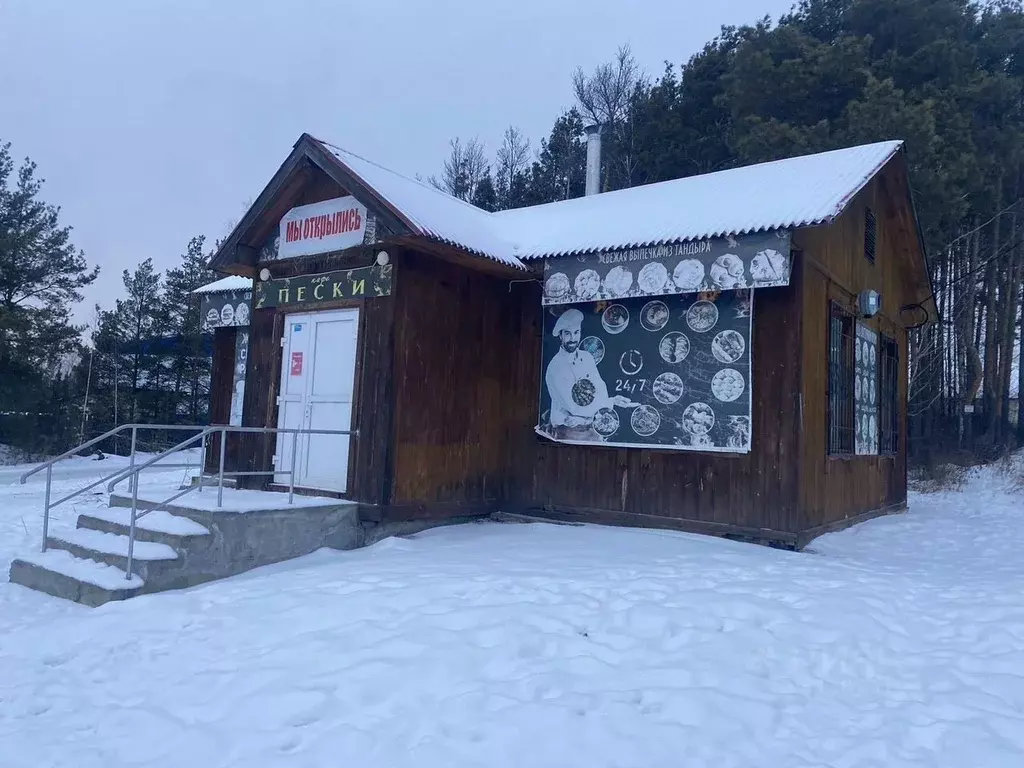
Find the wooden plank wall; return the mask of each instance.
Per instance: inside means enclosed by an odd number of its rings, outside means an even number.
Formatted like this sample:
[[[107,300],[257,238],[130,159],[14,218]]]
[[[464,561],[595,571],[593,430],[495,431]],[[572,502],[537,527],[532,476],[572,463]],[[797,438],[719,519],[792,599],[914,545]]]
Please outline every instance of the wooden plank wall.
[[[253,310],[250,319],[250,336],[242,421],[244,426],[276,426],[276,399],[280,366],[280,341],[282,325],[275,309]],[[239,466],[240,471],[262,471],[272,469],[272,457],[274,449],[273,437],[252,434],[242,436],[239,441],[242,460]],[[239,484],[244,487],[259,488],[269,482],[267,477],[243,479]]]
[[[482,274],[419,252],[406,251],[395,270],[396,306],[394,450],[393,463],[394,486],[389,501],[396,508],[422,507],[424,513],[455,514],[460,510],[477,511],[498,504],[507,478],[505,445],[518,392],[511,386],[519,313],[507,280]]]
[[[213,333],[213,350],[211,368],[209,416],[209,424],[227,424],[230,416],[230,406],[233,388],[233,375],[235,348],[237,329],[233,327],[215,329]],[[211,444],[206,457],[205,468],[207,472],[217,472],[219,464],[219,437],[215,437]],[[229,438],[228,451],[232,453],[231,460],[237,461],[237,446]]]
[[[540,285],[531,284],[518,288],[520,346],[516,353],[514,382],[518,391],[509,403],[517,422],[508,442],[508,459],[512,472],[508,500],[513,507],[610,523],[635,524],[757,536],[791,544],[797,519],[799,456],[797,452],[800,327],[799,285],[757,291],[753,328],[753,412],[752,453],[744,455],[557,445],[534,434],[541,381],[541,322]]]
[[[361,309],[354,398],[353,427],[360,434],[353,436],[349,471],[351,482],[346,498],[372,504],[380,504],[385,499],[390,480],[388,465],[393,394],[391,387],[393,359],[395,299],[394,295],[364,300],[319,303],[315,306],[263,309],[252,312],[249,357],[243,423],[248,426],[276,426],[281,357],[280,343],[286,313],[354,307]],[[340,254],[329,254],[269,263],[275,278],[368,266],[373,262],[378,248],[368,246],[350,249]],[[263,471],[271,469],[275,443],[273,436],[246,436],[244,454],[247,460],[244,470]],[[268,477],[246,482],[247,487],[259,487],[269,483]]]
[[[847,210],[830,226],[797,231],[793,242],[803,251],[798,263],[803,282],[803,401],[805,428],[801,431],[803,466],[801,489],[802,529],[814,529],[887,508],[897,507],[906,501],[907,332],[900,322],[899,307],[920,299],[910,254],[917,236],[903,206],[898,205],[901,179],[897,173],[884,171],[853,200]],[[828,457],[827,448],[828,311],[830,301],[836,301],[855,313],[857,292],[871,288],[882,294],[882,313],[865,323],[897,340],[900,348],[900,450],[896,456]],[[876,214],[878,226],[875,264],[864,256],[864,210],[869,205]]]

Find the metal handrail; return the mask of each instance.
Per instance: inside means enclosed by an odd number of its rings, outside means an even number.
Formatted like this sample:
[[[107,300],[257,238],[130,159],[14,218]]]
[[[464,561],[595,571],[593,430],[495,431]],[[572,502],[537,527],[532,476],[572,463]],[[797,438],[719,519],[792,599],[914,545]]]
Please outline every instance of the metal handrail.
[[[298,435],[302,434],[343,435],[358,436],[360,430],[337,430],[270,427],[250,427],[223,425],[162,425],[132,423],[118,426],[39,465],[21,475],[19,483],[24,484],[31,476],[46,470],[46,485],[43,524],[42,551],[46,552],[50,510],[106,482],[108,492],[112,492],[118,483],[128,479],[132,493],[132,500],[127,558],[126,579],[131,580],[137,520],[150,512],[158,510],[196,489],[201,491],[203,486],[202,476],[206,462],[206,438],[212,434],[220,434],[217,507],[223,507],[223,484],[225,476],[250,476],[288,474],[289,478],[288,504],[293,504]],[[56,463],[79,453],[83,450],[127,430],[132,432],[129,467],[101,478],[65,496],[51,504],[52,472]],[[199,464],[200,472],[199,483],[180,490],[169,498],[138,513],[138,482],[141,472],[175,453],[184,449],[201,440]],[[226,439],[228,433],[253,434],[292,434],[291,466],[289,470],[250,471],[225,473]],[[195,431],[199,433],[150,458],[141,464],[135,464],[138,430]],[[164,464],[165,468],[188,466],[192,465]]]
[[[132,423],[118,426],[94,438],[40,464],[19,476],[20,484],[25,484],[30,477],[45,469],[46,473],[46,481],[41,552],[45,552],[47,547],[49,516],[52,509],[88,491],[120,473],[105,476],[94,482],[67,495],[56,502],[51,503],[53,465],[76,454],[89,447],[129,429],[132,435],[129,467],[134,467],[138,432],[140,429],[173,431],[196,430],[205,430],[200,434],[205,434],[206,427],[195,425],[159,425]],[[205,441],[199,464],[205,464]],[[137,485],[137,473],[133,473],[132,486]]]
[[[206,437],[211,434],[220,434],[217,507],[221,509],[223,502],[223,482],[225,476],[247,476],[289,474],[288,504],[293,504],[297,439],[299,434],[358,435],[359,430],[336,430],[215,425],[204,428],[202,433],[187,440],[138,465],[133,464],[113,477],[106,488],[112,492],[116,484],[131,477],[132,499],[129,527],[129,540],[127,557],[126,580],[132,579],[133,554],[137,521],[145,515],[158,510],[189,493],[194,489],[202,490],[202,474],[205,470]],[[180,490],[169,498],[150,507],[138,514],[138,475],[145,469],[199,439],[203,440],[199,484]],[[270,470],[225,473],[226,437],[229,432],[247,434],[292,434],[291,466],[288,471]]]
[[[112,477],[107,486],[107,491],[112,492],[117,484],[133,475],[137,476],[140,472],[172,454],[187,447],[197,440],[218,430],[211,427],[199,427],[202,431],[198,434],[160,453],[141,464],[134,464],[122,470]]]
[[[190,430],[201,429],[205,427],[193,425],[153,425],[132,423],[118,426],[94,438],[40,464],[20,476],[20,484],[25,484],[28,478],[41,471],[65,459],[77,454],[81,451],[130,428],[136,431],[140,429],[169,430]]]
[[[132,492],[132,503],[129,528],[129,537],[126,567],[126,580],[131,580],[137,516],[138,491],[138,476],[141,471],[169,455],[183,449],[198,440],[202,440],[204,448],[202,453],[205,457],[205,437],[212,432],[211,428],[207,427],[200,433],[157,455],[141,465],[134,465],[121,472],[108,485],[108,491],[112,492],[113,488],[126,472],[135,478],[131,484]],[[161,504],[146,510],[144,515],[191,491],[191,486]],[[200,474],[203,470],[204,465],[200,464]],[[201,488],[202,481],[201,474],[199,486]]]

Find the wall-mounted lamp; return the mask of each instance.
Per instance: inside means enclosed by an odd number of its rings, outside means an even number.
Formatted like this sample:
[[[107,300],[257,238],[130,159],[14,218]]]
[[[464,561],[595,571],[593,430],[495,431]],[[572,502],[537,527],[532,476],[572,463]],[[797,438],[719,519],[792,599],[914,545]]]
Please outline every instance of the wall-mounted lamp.
[[[377,253],[376,259],[376,263],[381,267],[385,266],[389,263],[390,259],[389,254],[383,250]]]
[[[862,317],[869,318],[878,314],[881,308],[881,295],[877,292],[873,290],[864,290],[858,296],[858,308]]]
[[[264,282],[271,280],[271,274],[268,268],[265,267],[260,270],[259,275],[260,280]]]

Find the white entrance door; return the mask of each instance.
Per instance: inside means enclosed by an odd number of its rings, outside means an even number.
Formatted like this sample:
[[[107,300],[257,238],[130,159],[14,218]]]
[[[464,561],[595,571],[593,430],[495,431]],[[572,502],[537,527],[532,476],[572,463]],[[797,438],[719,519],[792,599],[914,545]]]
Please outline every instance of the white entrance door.
[[[358,319],[357,308],[307,314],[286,316],[282,348],[282,360],[278,407],[278,427],[335,430],[351,430]],[[295,443],[295,486],[341,492],[346,491],[350,435],[299,435]],[[292,461],[293,435],[279,434],[277,440],[275,470],[275,483],[287,484]]]

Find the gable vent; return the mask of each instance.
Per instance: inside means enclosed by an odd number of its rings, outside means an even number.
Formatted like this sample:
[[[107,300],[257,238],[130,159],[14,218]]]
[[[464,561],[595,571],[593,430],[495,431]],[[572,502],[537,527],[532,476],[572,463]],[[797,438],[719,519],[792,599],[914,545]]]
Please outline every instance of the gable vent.
[[[864,244],[864,252],[865,256],[869,262],[874,263],[876,256],[877,232],[877,223],[875,214],[869,207],[865,211]]]

